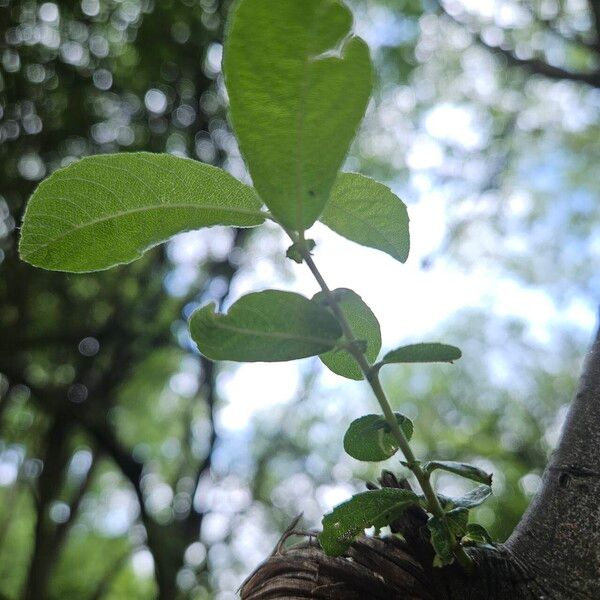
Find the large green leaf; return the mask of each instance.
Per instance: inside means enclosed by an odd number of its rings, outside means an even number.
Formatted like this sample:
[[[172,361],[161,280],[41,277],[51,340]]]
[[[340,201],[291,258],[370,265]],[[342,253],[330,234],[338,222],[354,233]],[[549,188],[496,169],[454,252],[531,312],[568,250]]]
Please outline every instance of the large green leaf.
[[[388,187],[374,180],[356,173],[340,173],[332,191],[331,197],[324,210],[320,220],[335,232],[354,242],[383,251],[403,263],[407,260],[410,248],[409,219],[406,206]]]
[[[492,475],[481,469],[475,466],[470,464],[452,461],[430,461],[422,465],[423,470],[429,474],[436,470],[443,470],[490,486],[492,482]]]
[[[247,162],[255,187],[276,218],[289,228],[302,231],[311,226],[321,213],[364,113],[372,87],[372,71],[368,48],[360,38],[349,35],[353,21],[350,11],[338,0],[241,0],[231,13],[224,51],[224,70],[230,101],[230,116],[243,155]]]
[[[438,343],[420,343],[400,347],[386,354],[380,364],[405,363],[451,362],[460,358],[462,354],[459,348],[449,345]]]
[[[261,203],[253,189],[243,184],[220,169],[184,158],[140,152],[88,157],[57,171],[39,185],[28,204],[24,219],[20,243],[20,256],[31,264],[48,269],[72,272],[85,272],[105,269],[137,259],[149,248],[180,232],[212,225],[256,226],[264,221],[260,211]]]
[[[351,499],[339,505],[330,513],[324,516],[322,522],[323,530],[319,537],[320,544],[328,555],[335,556],[342,554],[354,540],[364,529],[372,526],[379,528],[389,525],[396,519],[410,506],[418,504],[418,498],[412,491],[395,488],[384,488],[354,495]]]
[[[377,357],[381,348],[381,334],[379,322],[371,310],[364,302],[361,297],[350,289],[342,288],[332,291],[354,334],[357,339],[366,342],[366,355],[370,362],[374,361]],[[363,374],[352,355],[346,349],[335,349],[320,356],[323,363],[333,372],[344,377],[355,380],[363,379]],[[312,299],[327,307],[327,295],[319,291]]]
[[[346,453],[357,460],[374,462],[388,459],[395,454],[398,449],[398,442],[392,434],[383,415],[369,414],[353,421],[346,432],[343,442]],[[413,422],[402,414],[395,413],[396,418],[407,439],[411,439],[413,432]]]
[[[272,290],[247,294],[233,304],[227,314],[215,314],[215,304],[206,305],[194,312],[190,320],[190,332],[200,351],[210,359],[249,362],[263,361],[268,362],[293,360],[319,354],[333,347],[342,334],[339,324],[326,308],[296,293]]]

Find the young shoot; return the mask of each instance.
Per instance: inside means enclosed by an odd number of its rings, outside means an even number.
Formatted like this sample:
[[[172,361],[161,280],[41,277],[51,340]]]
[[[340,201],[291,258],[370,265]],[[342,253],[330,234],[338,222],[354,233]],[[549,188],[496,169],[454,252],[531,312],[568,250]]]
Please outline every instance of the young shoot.
[[[459,348],[436,342],[399,347],[380,358],[381,334],[377,318],[356,292],[348,289],[331,289],[311,256],[316,243],[305,234],[317,220],[348,240],[382,251],[404,264],[410,249],[409,222],[406,206],[388,187],[362,175],[340,171],[365,112],[372,91],[373,69],[366,43],[352,32],[352,12],[339,0],[239,0],[230,13],[222,64],[230,103],[230,120],[254,186],[247,186],[219,168],[175,156],[139,152],[88,157],[61,168],[39,185],[28,203],[21,232],[20,255],[27,263],[46,269],[77,273],[103,270],[134,261],[148,249],[183,231],[220,225],[242,228],[260,226],[266,219],[277,223],[292,241],[286,256],[309,269],[321,289],[312,299],[288,291],[270,290],[244,295],[223,315],[211,304],[198,309],[190,318],[190,333],[202,354],[215,361],[274,362],[318,356],[329,369],[343,377],[367,382],[380,410],[350,423],[343,441],[345,451],[357,460],[379,462],[398,454],[418,483],[419,490],[387,488],[368,491],[353,496],[324,517],[320,542],[326,554],[341,555],[366,528],[388,526],[412,505],[422,507],[429,515],[428,527],[437,567],[457,562],[467,571],[473,567],[466,547],[491,541],[482,526],[469,523],[469,510],[484,501],[491,493],[491,476],[474,466],[432,458],[423,463],[410,446],[414,426],[408,418],[394,411],[380,380],[380,368],[395,363],[453,362],[461,357]],[[479,485],[463,497],[449,498],[436,494],[431,477],[437,469],[472,480]]]

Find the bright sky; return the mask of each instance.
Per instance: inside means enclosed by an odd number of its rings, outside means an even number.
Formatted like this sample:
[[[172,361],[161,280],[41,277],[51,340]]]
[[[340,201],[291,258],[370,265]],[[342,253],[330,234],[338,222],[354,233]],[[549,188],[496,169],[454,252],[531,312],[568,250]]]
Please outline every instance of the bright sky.
[[[421,261],[437,248],[446,230],[444,199],[432,194],[409,207],[412,246],[410,257],[405,265],[380,252],[365,248],[344,239],[318,224],[308,234],[318,242],[313,257],[331,288],[348,287],[358,292],[377,316],[381,324],[384,352],[402,343],[439,340],[434,331],[454,313],[464,308],[482,308],[500,317],[521,317],[529,324],[529,335],[542,343],[550,341],[549,332],[554,325],[570,323],[592,332],[596,318],[594,310],[582,302],[573,302],[566,310],[558,308],[543,290],[523,287],[514,281],[493,271],[474,268],[465,272],[446,260],[436,260],[431,268],[424,270],[420,267]],[[298,368],[302,360],[289,363],[255,363],[240,365],[234,370],[224,373],[221,380],[222,391],[229,403],[221,412],[219,418],[221,427],[231,430],[244,429],[254,413],[273,405],[290,400],[294,395],[300,380]],[[255,258],[253,271],[238,278],[233,286],[231,302],[247,292],[268,288],[293,290],[310,297],[319,289],[306,266],[289,262],[289,270],[294,277],[284,277],[262,253],[272,250],[272,236],[261,243],[261,238],[257,239],[251,252]],[[175,244],[181,245],[175,254],[181,256],[193,254],[199,240],[208,234],[214,240],[219,233],[214,230],[210,232],[194,232],[180,236]],[[357,385],[329,372],[324,368],[321,384],[329,386],[353,386]],[[282,234],[276,239],[282,255],[289,244]],[[456,119],[456,127],[464,127],[464,120]],[[442,339],[448,343],[460,344],[460,340]]]
[[[549,330],[559,324],[572,324],[592,332],[596,319],[595,308],[575,299],[569,307],[559,309],[542,289],[526,288],[489,267],[460,268],[443,258],[437,258],[428,270],[421,269],[421,261],[437,250],[448,230],[447,207],[449,201],[432,183],[427,170],[440,167],[445,160],[442,143],[450,143],[472,153],[486,144],[487,131],[468,106],[441,101],[424,116],[422,132],[412,139],[406,153],[406,162],[411,172],[414,197],[407,198],[411,225],[411,254],[405,266],[380,252],[358,246],[334,234],[321,225],[315,226],[308,234],[318,242],[314,257],[331,288],[348,287],[358,292],[379,318],[383,337],[383,352],[401,343],[436,340],[435,330],[455,312],[465,308],[479,308],[501,317],[520,317],[529,324],[528,335],[542,343],[550,342]],[[221,427],[234,431],[242,430],[257,411],[290,399],[300,381],[298,367],[302,360],[290,363],[245,364],[223,373],[220,382],[222,392],[229,402],[219,415]],[[232,302],[245,293],[265,288],[290,289],[311,296],[318,289],[307,268],[288,261],[288,269],[294,277],[284,276],[265,255],[274,253],[273,243],[282,255],[289,244],[284,235],[259,237],[251,250],[253,271],[236,277],[231,296]],[[388,10],[375,4],[358,3],[355,28],[368,42],[374,53],[381,45],[396,43],[411,32],[404,31],[402,21],[392,17]],[[213,255],[226,252],[227,242],[214,229],[208,232],[194,232],[180,236],[174,245],[172,255],[181,258],[183,263],[202,254],[209,246]],[[464,6],[486,18],[502,19],[504,25],[519,21],[524,13],[516,5],[503,3],[503,10],[496,10],[494,1],[478,2],[464,0]],[[410,106],[399,113],[381,114],[391,130],[398,132],[399,143],[407,143],[401,119],[411,119]],[[320,384],[330,386],[353,386],[357,385],[330,373],[325,368]],[[187,280],[195,278],[195,267],[187,270]],[[517,214],[518,206],[510,199],[509,205]],[[460,340],[443,339],[449,343],[460,344]]]

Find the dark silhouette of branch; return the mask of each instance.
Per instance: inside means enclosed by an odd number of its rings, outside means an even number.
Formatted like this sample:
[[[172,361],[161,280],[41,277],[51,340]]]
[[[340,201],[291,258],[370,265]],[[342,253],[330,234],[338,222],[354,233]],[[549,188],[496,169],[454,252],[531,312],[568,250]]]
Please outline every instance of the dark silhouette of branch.
[[[80,483],[69,503],[69,516],[67,520],[57,525],[51,540],[51,545],[55,552],[59,552],[64,542],[68,532],[74,523],[76,519],[82,501],[89,489],[98,463],[97,457],[94,453],[92,457],[92,462],[89,469]]]
[[[216,442],[215,415],[216,403],[216,368],[214,363],[201,356],[202,384],[206,391],[206,396],[205,400],[208,408],[210,430],[207,454],[198,466],[196,470],[194,489],[194,495],[198,487],[203,474],[209,470],[212,464],[213,453]]]
[[[122,569],[126,564],[130,557],[130,552],[128,549],[111,564],[98,584],[94,593],[90,596],[89,600],[100,600],[110,592],[110,589],[114,581]]]
[[[53,544],[54,540],[53,527],[48,512],[51,503],[60,487],[69,458],[68,445],[71,424],[56,413],[51,423],[46,439],[46,446],[43,459],[44,463],[44,468],[38,482],[38,493],[37,518],[34,537],[33,553],[30,562],[24,590],[22,596],[26,600],[37,600],[47,597],[47,587],[51,571],[58,555],[54,550]]]
[[[576,72],[551,65],[539,59],[523,59],[516,56],[513,52],[500,47],[490,45],[483,40],[480,34],[474,34],[475,38],[477,42],[496,54],[503,56],[507,61],[509,65],[520,67],[533,74],[541,75],[554,80],[566,80],[584,83],[594,87],[600,87],[600,71],[590,72]]]
[[[592,20],[594,24],[594,28],[596,33],[596,38],[595,47],[598,52],[600,52],[600,2],[597,0],[588,0],[588,4],[592,15]]]
[[[477,43],[495,54],[503,57],[509,65],[519,67],[532,74],[539,75],[555,80],[565,80],[588,84],[589,85],[598,88],[600,87],[600,70],[588,72],[574,71],[552,65],[540,59],[532,58],[527,59],[518,57],[512,50],[499,46],[492,45],[485,41],[480,33],[469,28],[468,29]],[[438,0],[434,0],[444,14],[454,22],[463,27],[468,27],[468,24],[464,22],[446,10],[443,3]],[[598,4],[595,0],[591,0],[591,4]]]

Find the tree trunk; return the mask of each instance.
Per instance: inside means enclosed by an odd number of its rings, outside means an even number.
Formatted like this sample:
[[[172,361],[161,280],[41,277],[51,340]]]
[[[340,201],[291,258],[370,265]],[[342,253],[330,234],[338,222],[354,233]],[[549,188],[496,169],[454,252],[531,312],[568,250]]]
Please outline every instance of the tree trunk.
[[[586,360],[578,392],[570,408],[559,443],[546,468],[541,489],[508,541],[494,549],[473,548],[468,550],[476,565],[475,573],[467,575],[457,565],[438,570],[431,566],[433,556],[425,526],[426,515],[419,509],[412,509],[392,526],[392,531],[402,534],[405,540],[361,537],[343,557],[328,557],[320,549],[313,535],[289,530],[273,553],[241,586],[242,600],[286,598],[291,599],[313,598],[335,600],[365,599],[450,600],[579,600],[600,598],[600,331]],[[283,547],[288,537],[298,534],[308,536],[310,540],[287,549]],[[385,472],[380,482],[382,486],[407,486]]]

